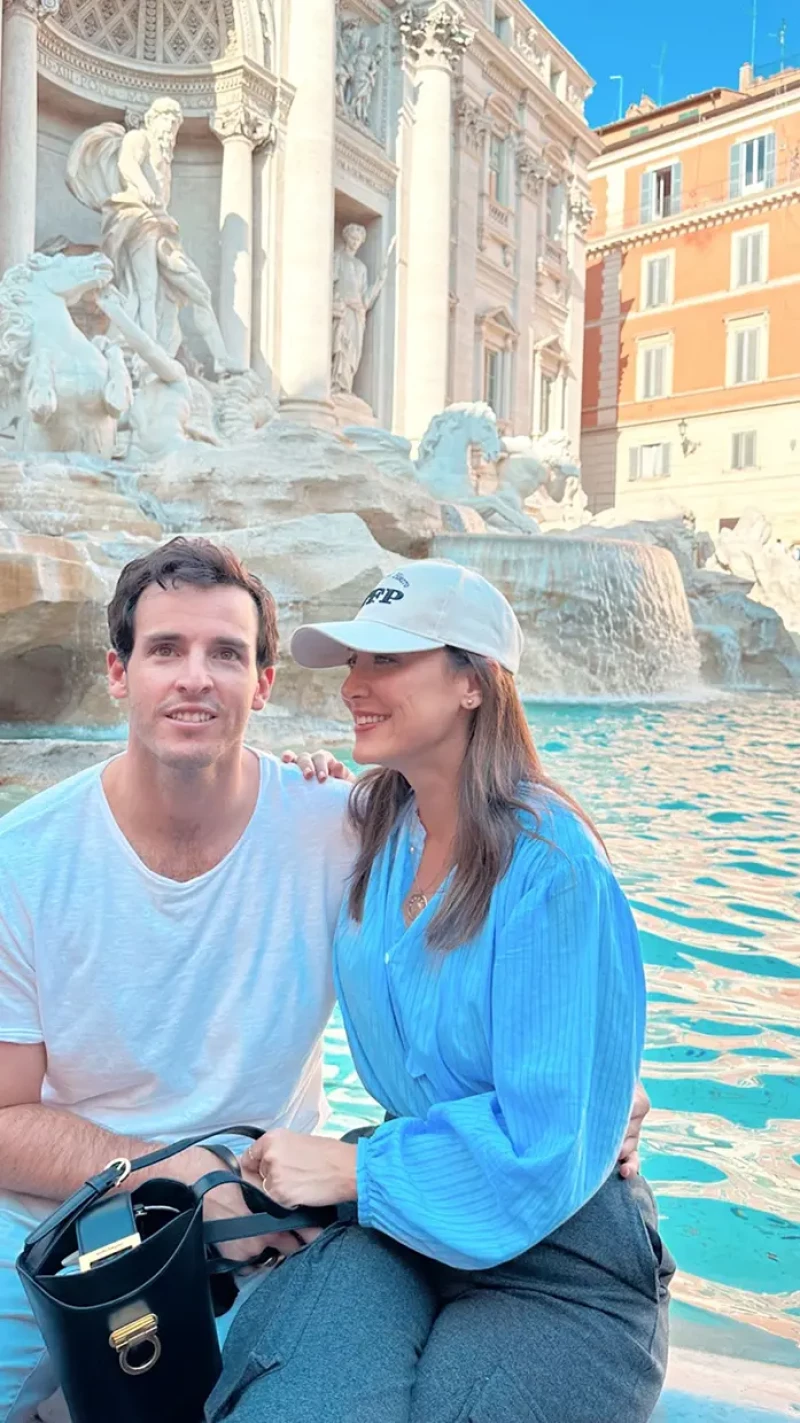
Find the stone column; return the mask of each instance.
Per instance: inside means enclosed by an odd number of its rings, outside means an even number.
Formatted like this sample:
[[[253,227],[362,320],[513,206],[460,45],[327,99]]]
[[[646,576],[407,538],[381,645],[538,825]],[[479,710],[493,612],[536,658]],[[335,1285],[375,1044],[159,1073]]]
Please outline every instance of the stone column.
[[[569,294],[567,328],[564,339],[569,353],[571,374],[564,373],[565,387],[565,414],[564,425],[575,450],[579,448],[581,436],[581,403],[585,320],[586,260],[586,236],[594,217],[594,211],[587,192],[575,179],[570,186],[567,199],[568,227],[568,270]]]
[[[279,372],[284,394],[280,407],[288,418],[318,425],[335,425],[334,408],[330,398],[331,366],[334,198],[336,30],[335,0],[293,0],[289,25],[287,77],[296,91],[288,117],[284,155]]]
[[[271,140],[273,131],[269,123],[247,112],[243,105],[216,114],[211,126],[222,142],[223,154],[219,217],[220,249],[219,323],[228,353],[239,367],[247,370],[251,362],[252,319],[253,173],[253,149]]]
[[[455,199],[455,238],[453,285],[458,300],[453,323],[453,347],[451,357],[451,384],[453,401],[460,402],[483,398],[481,378],[476,369],[476,334],[475,327],[479,213],[483,155],[487,125],[483,111],[469,98],[462,96],[455,105],[458,145],[456,152]]]
[[[515,157],[517,198],[516,232],[517,252],[517,284],[515,317],[520,330],[516,379],[512,407],[512,422],[515,433],[532,435],[538,420],[536,401],[534,362],[534,327],[538,292],[537,267],[539,240],[539,211],[545,171],[543,160],[534,147],[522,140],[518,145]]]
[[[399,27],[416,72],[416,98],[409,208],[407,330],[404,434],[414,441],[422,437],[431,419],[446,403],[448,356],[451,217],[451,163],[452,71],[475,33],[464,26],[462,10],[451,0],[411,4],[400,16]]]
[[[35,237],[37,142],[37,64],[38,22],[40,18],[57,12],[59,0],[3,0],[3,49],[0,82],[0,272],[20,262],[34,251]]]

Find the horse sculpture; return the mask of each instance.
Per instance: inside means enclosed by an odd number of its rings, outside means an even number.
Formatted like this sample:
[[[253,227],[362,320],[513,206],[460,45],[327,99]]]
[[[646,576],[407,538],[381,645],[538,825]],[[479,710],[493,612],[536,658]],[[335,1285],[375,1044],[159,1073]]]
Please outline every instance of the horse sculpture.
[[[568,439],[563,433],[533,440],[528,437],[501,439],[493,409],[483,401],[453,404],[433,418],[420,444],[416,461],[412,460],[410,442],[376,428],[350,427],[344,433],[386,473],[415,478],[443,504],[475,510],[489,527],[508,533],[534,535],[539,532],[537,521],[526,511],[524,502],[539,491],[548,510],[580,487],[580,471],[571,456]]]
[[[129,409],[132,398],[131,384],[120,347],[101,335],[90,340],[73,321],[70,310],[85,294],[102,292],[114,279],[113,263],[100,253],[77,255],[35,253],[22,263],[7,270],[0,285],[0,406],[18,417],[16,444],[21,450],[45,452],[79,452],[107,458],[113,455],[118,418]]]

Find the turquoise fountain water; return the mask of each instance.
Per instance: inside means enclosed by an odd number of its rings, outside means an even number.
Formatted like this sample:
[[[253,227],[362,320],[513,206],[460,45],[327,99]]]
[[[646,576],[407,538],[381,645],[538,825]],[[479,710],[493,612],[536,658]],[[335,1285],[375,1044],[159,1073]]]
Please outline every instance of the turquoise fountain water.
[[[644,1167],[659,1196],[664,1235],[677,1259],[673,1339],[696,1349],[800,1367],[800,775],[800,702],[775,696],[751,696],[697,703],[530,704],[528,713],[546,766],[593,814],[637,915],[648,973],[650,1014],[643,1076],[654,1105],[645,1130]],[[326,1037],[327,1085],[333,1113],[329,1130],[339,1131],[380,1115],[356,1079],[339,1020],[333,1019]],[[0,789],[0,813],[24,793]],[[722,1412],[704,1418],[740,1417]]]

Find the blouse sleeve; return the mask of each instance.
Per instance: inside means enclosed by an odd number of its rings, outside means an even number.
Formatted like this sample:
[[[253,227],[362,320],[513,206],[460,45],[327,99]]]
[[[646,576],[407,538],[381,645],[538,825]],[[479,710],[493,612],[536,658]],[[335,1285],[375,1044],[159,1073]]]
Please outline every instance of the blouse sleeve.
[[[593,1196],[614,1167],[628,1121],[643,1045],[645,1014],[644,976],[636,928],[626,899],[606,863],[589,854],[560,860],[547,883],[524,894],[496,940],[492,990],[491,1035],[494,1091],[433,1106],[425,1119],[400,1118],[386,1123],[358,1146],[358,1203],[360,1224],[380,1230],[415,1250],[461,1269],[487,1268],[516,1257],[549,1235]]]

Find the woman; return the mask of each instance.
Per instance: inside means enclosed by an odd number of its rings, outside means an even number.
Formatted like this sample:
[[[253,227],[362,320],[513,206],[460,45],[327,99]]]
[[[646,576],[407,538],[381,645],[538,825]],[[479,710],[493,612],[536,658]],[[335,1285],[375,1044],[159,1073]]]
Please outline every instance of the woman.
[[[541,770],[514,682],[523,645],[519,625],[507,601],[479,574],[433,560],[407,566],[372,592],[353,622],[302,627],[292,641],[293,656],[304,667],[349,666],[341,693],[355,721],[355,761],[372,764],[353,792],[350,810],[361,847],[337,931],[334,958],[338,996],[355,1064],[365,1086],[387,1111],[387,1121],[357,1143],[269,1131],[244,1159],[283,1205],[358,1203],[314,1243],[279,1266],[243,1305],[231,1331],[223,1378],[209,1403],[207,1418],[355,1423],[595,1423],[648,1420],[664,1379],[668,1282],[673,1267],[658,1238],[653,1197],[640,1178],[625,1180],[613,1169],[636,1084],[646,1020],[643,971],[634,921],[593,828],[581,810]]]

